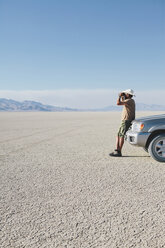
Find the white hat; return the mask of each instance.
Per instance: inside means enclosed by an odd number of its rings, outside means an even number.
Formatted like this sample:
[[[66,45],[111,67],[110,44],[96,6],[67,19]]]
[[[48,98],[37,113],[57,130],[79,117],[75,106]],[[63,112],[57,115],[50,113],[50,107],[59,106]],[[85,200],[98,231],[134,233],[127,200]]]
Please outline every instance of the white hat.
[[[134,91],[132,89],[128,89],[124,91],[121,92],[134,96]]]

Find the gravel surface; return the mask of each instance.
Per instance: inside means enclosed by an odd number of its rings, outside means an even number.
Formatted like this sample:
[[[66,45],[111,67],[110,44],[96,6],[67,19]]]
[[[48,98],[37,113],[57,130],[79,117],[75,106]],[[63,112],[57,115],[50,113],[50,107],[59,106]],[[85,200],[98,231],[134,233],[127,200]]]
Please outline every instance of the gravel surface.
[[[0,235],[0,247],[4,247],[65,248],[119,248],[131,248],[135,247],[142,248],[158,248],[165,247],[165,164],[154,161],[142,148],[134,147],[125,142],[123,150],[123,157],[119,158],[109,157],[109,153],[114,149],[116,132],[120,123],[120,113],[92,113],[0,113]],[[139,116],[148,115],[152,113],[138,113]]]

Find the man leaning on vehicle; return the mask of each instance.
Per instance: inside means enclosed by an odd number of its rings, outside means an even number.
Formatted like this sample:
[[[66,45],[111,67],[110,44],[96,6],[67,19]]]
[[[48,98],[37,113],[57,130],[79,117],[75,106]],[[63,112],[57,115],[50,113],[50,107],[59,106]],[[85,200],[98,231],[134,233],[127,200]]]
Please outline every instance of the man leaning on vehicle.
[[[131,125],[131,123],[135,118],[135,103],[134,99],[132,99],[134,95],[134,91],[132,89],[128,89],[124,91],[123,90],[120,94],[119,92],[119,96],[117,100],[117,105],[123,105],[123,109],[122,113],[121,124],[118,133],[116,141],[116,148],[113,152],[108,155],[116,157],[121,157],[122,155],[122,153],[121,153],[124,142],[124,137],[126,133]]]

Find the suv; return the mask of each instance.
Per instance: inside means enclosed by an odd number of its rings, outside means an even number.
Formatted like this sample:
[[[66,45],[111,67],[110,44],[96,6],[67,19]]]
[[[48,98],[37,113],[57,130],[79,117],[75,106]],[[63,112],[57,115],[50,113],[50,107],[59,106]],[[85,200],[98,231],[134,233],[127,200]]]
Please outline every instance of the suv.
[[[150,156],[154,159],[160,162],[165,162],[165,115],[154,115],[156,116],[151,116],[139,118],[133,121],[132,125],[126,134],[126,140],[132,145],[139,146],[143,147],[146,152],[149,152]]]

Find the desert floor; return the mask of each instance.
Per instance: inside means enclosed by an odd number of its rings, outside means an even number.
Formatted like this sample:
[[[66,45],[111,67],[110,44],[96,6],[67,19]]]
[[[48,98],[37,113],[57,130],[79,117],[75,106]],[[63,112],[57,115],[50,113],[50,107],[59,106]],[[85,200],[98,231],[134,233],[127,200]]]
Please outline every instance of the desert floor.
[[[116,132],[120,123],[120,112],[92,113],[36,113],[0,113],[0,247],[25,247],[44,248],[48,247],[71,248],[86,248],[90,247],[107,248],[130,248],[134,247],[143,248],[156,248],[165,247],[165,164],[154,161],[142,148],[134,147],[125,142],[123,150],[123,157],[119,158],[109,157],[109,153],[114,149]],[[150,115],[155,113],[139,112],[138,116]]]

